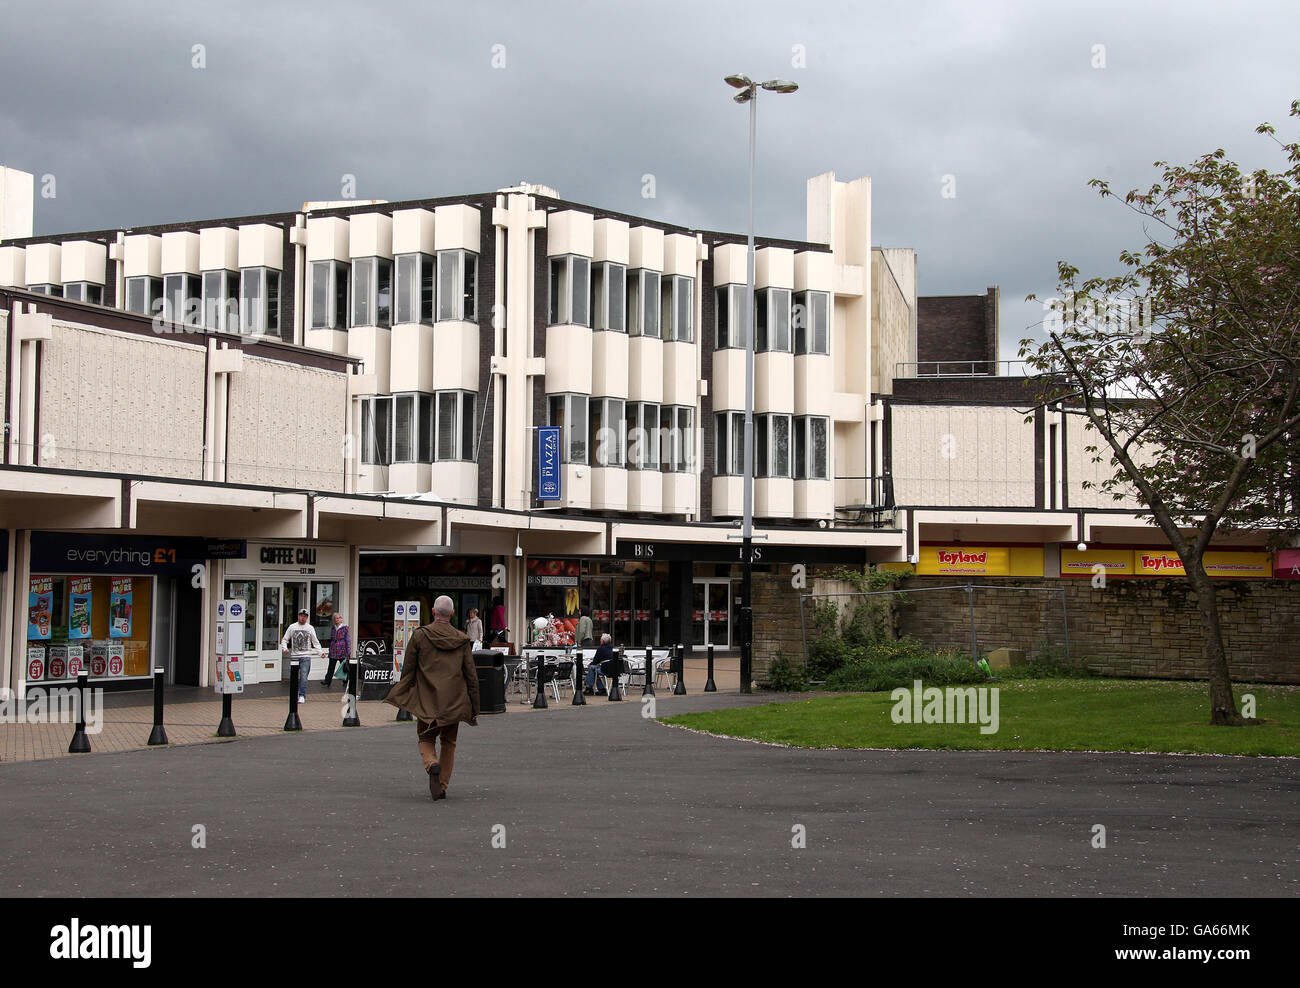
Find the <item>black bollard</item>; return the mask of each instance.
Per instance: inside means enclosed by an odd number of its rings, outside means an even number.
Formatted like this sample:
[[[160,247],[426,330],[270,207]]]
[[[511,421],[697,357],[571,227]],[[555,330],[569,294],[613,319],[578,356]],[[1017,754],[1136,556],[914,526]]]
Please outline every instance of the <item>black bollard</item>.
[[[609,663],[610,669],[607,675],[608,685],[607,700],[612,701],[623,701],[619,685],[619,679],[625,667],[623,650],[621,647],[615,658]]]
[[[673,690],[673,695],[686,695],[686,689],[684,684],[685,670],[685,647],[678,644],[676,661],[677,681]]]
[[[581,648],[576,649],[575,670],[575,683],[574,696],[572,701],[572,705],[586,705],[584,690],[585,686],[584,674]]]
[[[232,695],[229,693],[223,693],[222,698],[222,717],[217,732],[217,737],[235,737],[236,733],[232,718]]]
[[[714,646],[711,642],[707,649],[707,681],[703,692],[716,692],[717,690],[714,678]]]
[[[536,694],[533,704],[533,709],[548,709],[548,704],[545,693],[546,672],[547,672],[545,659],[542,654],[538,652],[537,659],[536,682]]]
[[[85,711],[85,690],[88,680],[88,672],[78,672],[76,689],[78,693],[78,718],[68,751],[70,753],[87,753],[91,751],[90,743],[86,732]]]
[[[652,648],[647,647],[645,653],[644,682],[642,696],[655,696],[653,682],[653,661]]]
[[[357,692],[357,661],[354,657],[347,660],[347,673],[345,683],[346,710],[342,723],[343,727],[360,726]]]
[[[164,701],[163,694],[165,669],[155,667],[154,674],[154,718],[152,730],[147,743],[148,746],[168,745],[168,738],[163,725],[163,711]]]
[[[295,659],[290,662],[291,669],[290,680],[290,694],[289,713],[284,726],[283,731],[302,731],[302,725],[297,711],[298,705],[299,661]]]

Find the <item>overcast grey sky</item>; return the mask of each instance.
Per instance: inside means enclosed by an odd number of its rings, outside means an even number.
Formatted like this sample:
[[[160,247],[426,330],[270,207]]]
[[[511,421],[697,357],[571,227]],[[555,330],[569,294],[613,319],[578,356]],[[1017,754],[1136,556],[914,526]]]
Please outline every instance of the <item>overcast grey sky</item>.
[[[1282,157],[1253,127],[1269,119],[1287,140],[1295,134],[1286,109],[1300,94],[1300,4],[1293,2],[1149,2],[726,2],[384,2],[61,3],[50,0],[5,0],[0,52],[0,164],[56,178],[56,198],[36,198],[36,233],[66,232],[297,209],[305,199],[339,199],[343,174],[356,175],[356,197],[392,200],[487,191],[523,180],[552,185],[564,198],[699,228],[745,230],[747,111],[733,103],[721,77],[736,70],[756,78],[789,77],[802,87],[794,96],[764,95],[759,106],[757,228],[762,236],[805,237],[805,179],[822,171],[874,178],[873,243],[917,249],[921,294],[970,294],[1001,285],[1003,356],[1009,358],[1039,308],[1021,301],[1028,292],[1052,293],[1057,259],[1068,258],[1089,273],[1112,273],[1119,250],[1141,242],[1135,217],[1085,187],[1089,177],[1106,177],[1119,190],[1150,183],[1155,159],[1183,161],[1220,146],[1244,165],[1278,167]],[[642,197],[644,175],[655,178],[655,198]],[[194,68],[194,45],[204,45],[205,69]],[[956,197],[942,196],[946,175],[954,176]]]

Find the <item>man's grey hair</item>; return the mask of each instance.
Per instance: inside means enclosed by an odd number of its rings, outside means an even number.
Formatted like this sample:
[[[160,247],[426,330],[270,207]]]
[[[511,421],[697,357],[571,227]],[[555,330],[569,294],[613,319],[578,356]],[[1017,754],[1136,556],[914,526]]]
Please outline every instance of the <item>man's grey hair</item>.
[[[601,636],[601,643],[604,644],[611,643],[612,639],[611,635],[607,633],[603,633]]]
[[[454,606],[450,597],[444,595],[439,597],[434,601],[433,608],[435,617],[450,618],[454,611]]]

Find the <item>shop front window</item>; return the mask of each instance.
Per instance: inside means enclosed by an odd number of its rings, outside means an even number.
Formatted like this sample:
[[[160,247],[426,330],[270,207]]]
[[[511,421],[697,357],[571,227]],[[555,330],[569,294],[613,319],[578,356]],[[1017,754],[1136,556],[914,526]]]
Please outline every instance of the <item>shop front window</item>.
[[[85,576],[36,574],[29,578],[26,677],[29,683],[75,681],[78,669],[84,669],[94,679],[146,678],[151,674],[153,577],[142,576]]]

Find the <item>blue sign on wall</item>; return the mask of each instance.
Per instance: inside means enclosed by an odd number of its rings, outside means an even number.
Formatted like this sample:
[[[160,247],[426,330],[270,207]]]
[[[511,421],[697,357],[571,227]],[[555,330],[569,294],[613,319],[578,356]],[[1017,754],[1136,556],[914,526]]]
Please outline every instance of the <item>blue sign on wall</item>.
[[[539,500],[559,500],[561,496],[561,426],[538,427],[538,467],[537,488]]]

